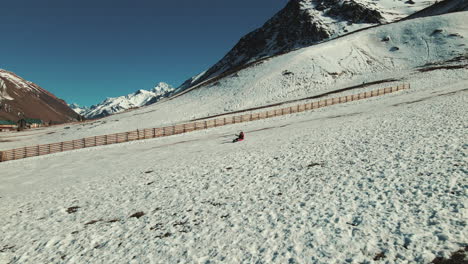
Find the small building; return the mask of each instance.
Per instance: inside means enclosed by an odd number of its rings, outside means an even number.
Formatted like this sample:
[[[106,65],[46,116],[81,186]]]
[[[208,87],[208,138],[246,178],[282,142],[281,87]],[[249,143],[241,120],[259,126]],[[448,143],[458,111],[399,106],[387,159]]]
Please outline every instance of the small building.
[[[43,126],[43,121],[39,119],[31,119],[25,118],[27,119],[21,119],[19,120],[17,126],[18,124],[18,129],[25,129],[41,127]]]
[[[17,128],[17,124],[14,122],[10,120],[0,120],[0,132],[4,132],[14,130],[18,129]]]

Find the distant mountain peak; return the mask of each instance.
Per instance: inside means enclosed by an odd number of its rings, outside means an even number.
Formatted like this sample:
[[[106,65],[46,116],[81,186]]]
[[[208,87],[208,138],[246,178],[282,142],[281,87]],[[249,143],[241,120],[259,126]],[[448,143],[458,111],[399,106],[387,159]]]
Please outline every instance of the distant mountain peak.
[[[175,90],[172,86],[163,82],[159,82],[153,89],[149,90],[140,89],[135,92],[134,93],[118,97],[114,97],[108,98],[102,102],[96,105],[89,107],[82,107],[75,105],[78,107],[72,107],[76,112],[80,114],[89,119],[104,117],[109,115],[114,114],[133,108],[140,107],[152,104],[166,97],[171,94]]]
[[[152,90],[153,92],[158,93],[167,93],[168,91],[172,91],[175,89],[172,86],[164,82],[159,82]]]

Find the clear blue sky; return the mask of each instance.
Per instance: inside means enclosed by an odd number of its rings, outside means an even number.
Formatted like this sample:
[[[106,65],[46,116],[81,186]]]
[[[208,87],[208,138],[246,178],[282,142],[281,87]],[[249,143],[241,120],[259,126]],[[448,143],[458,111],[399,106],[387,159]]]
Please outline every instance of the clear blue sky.
[[[0,18],[0,68],[11,71],[28,80],[34,82],[70,103],[75,102],[82,105],[96,104],[106,98],[124,95],[140,89],[150,89],[158,82],[163,81],[176,87],[190,77],[208,68],[224,56],[237,42],[245,34],[259,27],[274,14],[287,4],[287,0],[238,0],[234,1],[214,0],[180,0],[176,1],[156,0],[16,0],[2,2]]]

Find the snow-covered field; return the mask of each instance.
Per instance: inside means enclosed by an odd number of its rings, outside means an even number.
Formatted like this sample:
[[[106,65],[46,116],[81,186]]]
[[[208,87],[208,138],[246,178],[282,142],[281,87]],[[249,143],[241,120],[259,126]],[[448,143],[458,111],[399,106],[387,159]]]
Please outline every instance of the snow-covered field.
[[[429,263],[437,256],[445,256],[467,245],[468,159],[468,125],[467,12],[395,23],[374,28],[266,60],[260,64],[179,97],[136,110],[85,123],[39,129],[21,133],[5,133],[0,136],[0,150],[172,124],[206,116],[300,98],[354,85],[392,78],[396,80],[348,92],[352,93],[409,82],[411,90],[276,118],[221,127],[174,136],[60,153],[8,162],[0,163],[0,263],[346,263]],[[246,133],[246,141],[234,144],[229,143],[240,129]]]
[[[449,84],[440,85],[447,71],[434,71],[426,76],[426,87],[420,84],[407,91],[278,118],[234,125],[169,137],[49,155],[4,163],[0,163],[0,234],[0,263],[367,263],[379,263],[373,259],[381,257],[380,263],[428,263],[437,256],[447,256],[467,243],[467,173],[468,79],[461,74]],[[234,144],[228,143],[239,130],[246,131],[246,141]],[[129,217],[138,212],[145,213],[140,217]]]
[[[431,63],[443,63],[458,56],[464,56],[466,65],[468,30],[468,11],[446,15],[412,20],[381,26],[266,60],[260,64],[243,70],[234,75],[187,93],[173,100],[160,102],[137,110],[114,115],[94,122],[42,130],[19,134],[15,133],[0,134],[0,150],[31,145],[78,139],[91,136],[129,131],[138,129],[164,126],[217,114],[305,97],[358,84],[392,78],[399,81],[380,85],[380,88],[405,82],[414,85],[434,85],[445,82],[449,79],[457,79],[468,74],[468,70],[465,68],[433,77],[431,72],[421,74],[415,69]],[[428,76],[434,81],[427,81]],[[35,136],[28,136],[31,132]]]

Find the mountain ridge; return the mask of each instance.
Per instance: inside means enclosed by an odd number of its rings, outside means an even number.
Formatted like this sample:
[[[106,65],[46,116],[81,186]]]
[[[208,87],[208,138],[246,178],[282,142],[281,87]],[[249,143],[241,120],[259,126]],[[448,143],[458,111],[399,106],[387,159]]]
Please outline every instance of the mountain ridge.
[[[97,104],[90,107],[82,107],[76,104],[70,104],[70,107],[79,114],[88,119],[96,119],[125,111],[129,109],[136,108],[152,104],[164,98],[175,90],[171,85],[160,81],[153,89],[149,90],[140,89],[133,93],[127,95],[116,97],[110,97]]]
[[[53,94],[34,83],[26,80],[12,72],[6,70],[0,69],[0,119],[4,119],[16,121],[22,118],[33,118],[40,119],[46,122],[50,121],[60,123],[75,121],[77,120],[78,116],[67,104],[64,100],[59,98]]]
[[[283,9],[278,12],[261,27],[243,36],[239,41],[225,56],[206,71],[186,81],[176,89],[176,93],[197,85],[209,79],[214,78],[231,70],[262,59],[323,42],[346,34],[350,32],[385,23],[396,21],[424,8],[435,2],[431,0],[424,3],[414,4],[399,1],[395,2],[384,0],[377,1],[357,0],[340,1],[336,0],[290,0]]]

